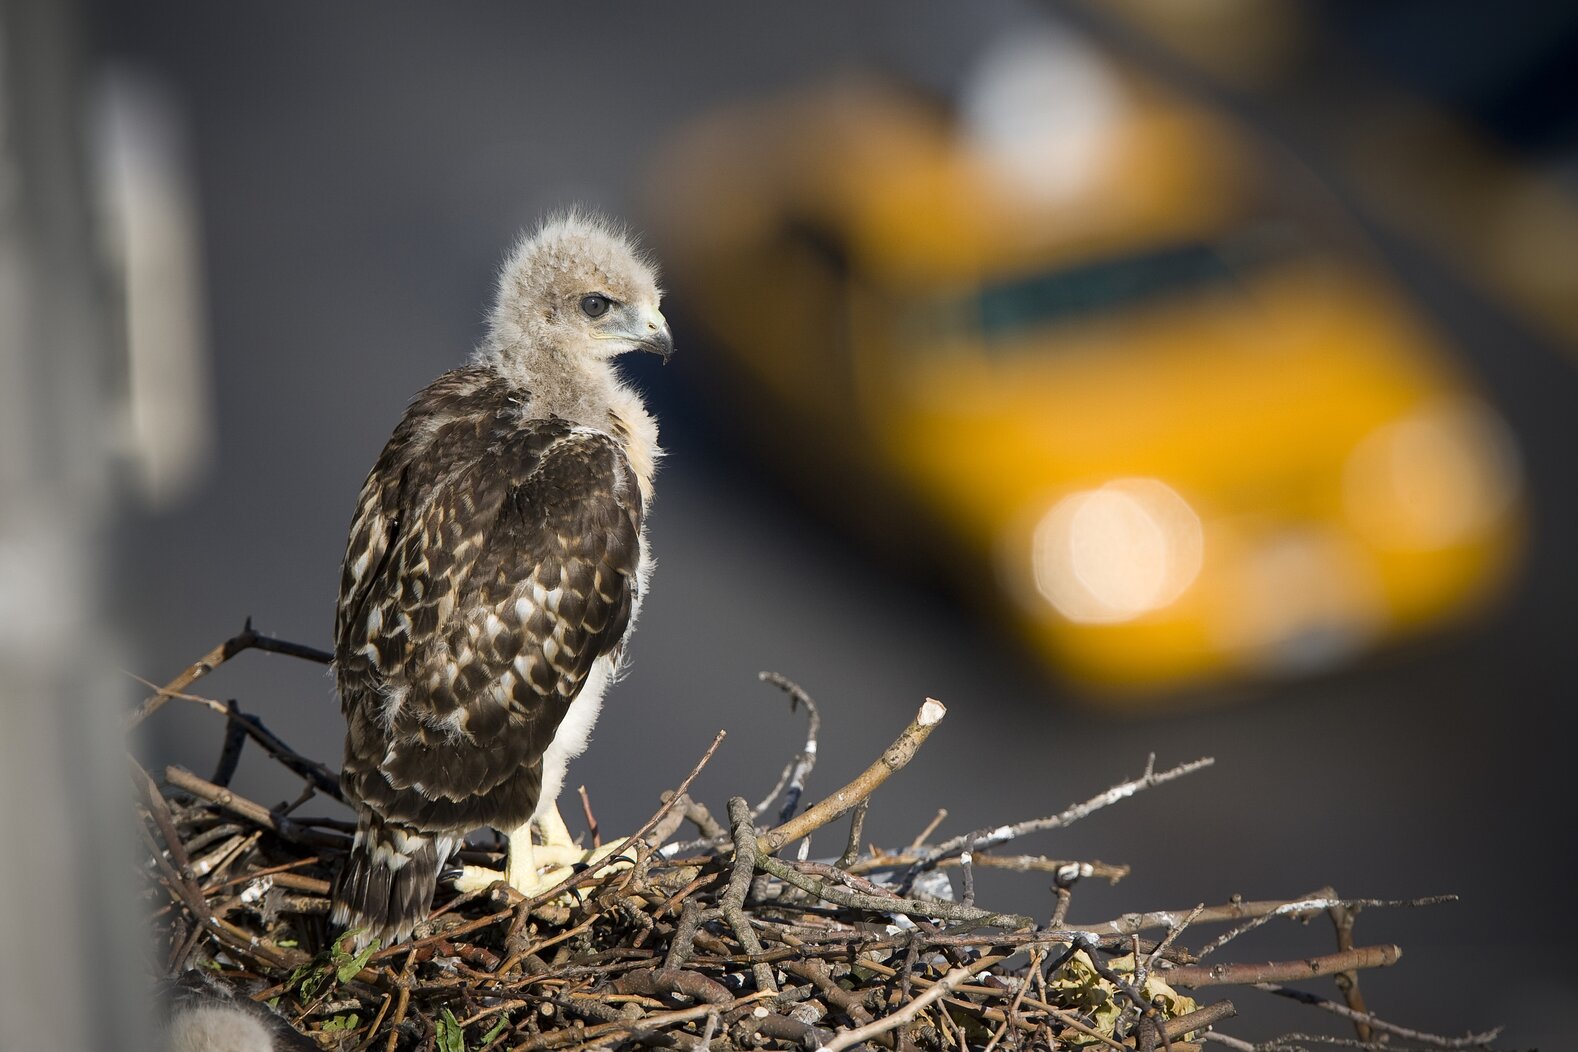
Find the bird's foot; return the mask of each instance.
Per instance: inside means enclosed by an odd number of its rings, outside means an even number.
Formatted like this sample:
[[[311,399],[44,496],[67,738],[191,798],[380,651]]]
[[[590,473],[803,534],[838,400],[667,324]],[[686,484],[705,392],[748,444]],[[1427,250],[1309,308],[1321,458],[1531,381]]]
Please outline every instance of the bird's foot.
[[[620,840],[588,850],[573,846],[566,847],[534,845],[531,854],[532,866],[503,871],[477,866],[465,866],[453,884],[461,893],[482,890],[502,881],[526,898],[532,898],[560,883],[574,872],[596,867],[596,876],[607,876],[630,867],[633,861],[628,858],[612,858],[625,844]]]
[[[579,868],[595,868],[597,876],[605,876],[628,868],[634,863],[630,856],[622,857],[628,840],[619,838],[595,848],[587,849],[574,848],[573,856],[560,863]],[[540,846],[537,850],[540,854],[544,849]]]
[[[459,874],[453,878],[453,884],[457,891],[464,893],[481,891],[497,883],[507,881],[507,876],[503,871],[482,866],[466,865],[461,870]]]
[[[566,866],[577,866],[593,861],[592,852],[573,843],[567,844],[539,844],[534,846],[533,853],[534,861],[541,865]]]
[[[573,872],[570,867],[549,865],[545,868],[526,870],[519,873],[503,871],[487,867],[467,865],[453,879],[453,885],[458,892],[467,893],[484,891],[496,885],[507,886],[529,900],[561,882]]]
[[[618,852],[624,845],[624,839],[617,839],[600,847],[590,849],[582,848],[573,839],[556,805],[551,805],[533,821],[541,837],[540,842],[534,845],[532,858],[539,865],[550,865],[572,867],[588,867]],[[616,871],[624,866],[615,866],[599,868],[599,874]]]
[[[515,891],[527,899],[532,899],[559,884],[574,872],[568,867],[552,866],[547,868],[519,874],[512,873],[509,878],[509,884]],[[568,894],[560,897],[569,902]]]

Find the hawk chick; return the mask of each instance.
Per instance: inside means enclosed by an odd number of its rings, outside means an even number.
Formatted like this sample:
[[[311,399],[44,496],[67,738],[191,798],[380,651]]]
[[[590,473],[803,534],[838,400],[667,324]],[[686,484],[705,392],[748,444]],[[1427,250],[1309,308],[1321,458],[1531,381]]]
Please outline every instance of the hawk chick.
[[[365,928],[361,941],[404,939],[430,910],[439,871],[470,829],[491,825],[509,836],[508,880],[525,891],[537,880],[529,828],[535,818],[548,843],[569,846],[555,803],[568,760],[582,751],[636,619],[650,566],[644,529],[658,449],[656,424],[613,368],[613,358],[628,351],[672,352],[654,269],[621,230],[599,217],[571,214],[549,220],[515,249],[502,270],[486,340],[470,364],[440,376],[417,395],[363,484],[344,561],[336,619],[334,672],[347,725],[342,786],[359,819],[353,847],[335,891],[333,922]]]

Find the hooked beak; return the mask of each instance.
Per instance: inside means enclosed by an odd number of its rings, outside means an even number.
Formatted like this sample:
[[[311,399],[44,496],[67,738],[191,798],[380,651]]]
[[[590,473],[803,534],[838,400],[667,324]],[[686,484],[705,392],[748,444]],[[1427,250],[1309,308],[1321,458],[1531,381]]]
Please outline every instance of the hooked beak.
[[[672,355],[674,348],[671,332],[667,322],[661,313],[655,312],[655,318],[647,320],[645,324],[645,332],[637,339],[638,349],[659,355],[666,365]]]
[[[672,336],[666,319],[658,309],[640,310],[632,307],[624,310],[620,327],[611,327],[593,335],[598,339],[615,339],[622,342],[629,341],[629,346],[622,348],[620,353],[631,350],[638,350],[659,355],[666,364],[673,352]]]

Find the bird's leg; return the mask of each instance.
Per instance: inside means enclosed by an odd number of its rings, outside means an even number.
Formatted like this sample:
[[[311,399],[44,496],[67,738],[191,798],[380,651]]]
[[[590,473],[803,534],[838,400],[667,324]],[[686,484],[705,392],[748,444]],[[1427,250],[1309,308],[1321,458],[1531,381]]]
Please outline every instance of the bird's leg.
[[[454,882],[456,889],[463,893],[484,889],[500,881],[507,881],[512,888],[529,898],[559,881],[570,872],[560,865],[539,875],[539,867],[556,864],[554,857],[544,857],[544,850],[532,842],[533,821],[504,832],[508,847],[504,871],[481,866],[466,865]],[[561,818],[557,824],[567,840],[568,834]],[[575,862],[579,860],[580,851],[571,844]],[[554,832],[544,829],[545,840],[551,838]],[[548,848],[548,855],[553,856],[555,848]]]
[[[536,816],[534,821],[541,834],[541,846],[536,856],[542,864],[571,865],[584,861],[586,853],[574,842],[566,824],[554,802],[543,812]]]
[[[522,825],[507,832],[508,850],[505,876],[511,887],[528,899],[558,883],[569,874],[569,870],[561,866],[547,869],[539,873],[538,867],[547,864],[552,864],[552,860],[543,858],[542,852],[533,845],[531,834],[533,822],[529,820]]]
[[[617,853],[625,844],[624,839],[618,839],[595,848],[583,849],[574,842],[556,804],[550,804],[548,809],[537,816],[536,823],[542,834],[542,844],[537,850],[536,857],[539,863],[563,866],[589,865]],[[602,868],[602,872],[612,872],[623,867],[623,863]]]
[[[536,816],[535,822],[542,836],[543,846],[574,846],[574,842],[566,824],[554,802],[546,811]]]
[[[529,898],[558,883],[570,872],[568,867],[591,865],[613,855],[625,846],[625,840],[621,838],[589,850],[576,845],[556,805],[550,804],[547,810],[523,825],[506,832],[508,851],[505,872],[478,866],[465,866],[454,886],[461,892],[481,890],[502,879],[518,892]],[[622,861],[611,865],[600,867],[600,872],[613,872],[630,865]],[[540,832],[542,844],[534,844],[531,833],[534,827]],[[552,867],[539,873],[539,867]]]

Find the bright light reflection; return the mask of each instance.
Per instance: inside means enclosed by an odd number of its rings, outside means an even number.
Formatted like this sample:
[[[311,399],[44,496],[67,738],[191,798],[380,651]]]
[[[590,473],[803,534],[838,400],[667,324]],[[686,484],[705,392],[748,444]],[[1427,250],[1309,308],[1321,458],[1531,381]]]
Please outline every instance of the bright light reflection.
[[[1350,458],[1344,478],[1344,499],[1349,516],[1373,541],[1395,549],[1434,550],[1460,542],[1483,530],[1510,505],[1518,489],[1518,464],[1512,441],[1496,417],[1473,406],[1450,404],[1434,406],[1378,429],[1359,444]]]
[[[1116,132],[1126,114],[1122,88],[1105,58],[1069,32],[1048,29],[1007,37],[990,48],[963,90],[961,102],[965,130],[978,157],[987,162],[993,175],[1014,193],[1042,202],[1069,197],[1089,189],[1112,164]]]
[[[1033,571],[1037,589],[1065,616],[1074,621],[1092,623],[1125,621],[1173,602],[1194,581],[1200,570],[1204,548],[1201,520],[1178,493],[1157,479],[1118,479],[1097,489],[1072,494],[1055,505],[1038,524],[1033,539]]]

